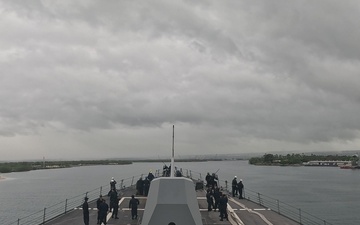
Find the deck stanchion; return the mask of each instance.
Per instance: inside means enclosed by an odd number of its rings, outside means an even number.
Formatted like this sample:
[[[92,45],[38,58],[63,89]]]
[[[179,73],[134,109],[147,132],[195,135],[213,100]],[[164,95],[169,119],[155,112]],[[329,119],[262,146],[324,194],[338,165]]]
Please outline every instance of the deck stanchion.
[[[123,182],[124,180],[122,178],[121,183],[120,189],[123,189]]]
[[[299,208],[299,223],[302,224],[302,219],[301,212],[301,208]]]
[[[261,200],[261,195],[262,194],[258,193],[258,201],[259,205],[262,205]]]
[[[17,225],[20,225],[20,218],[18,218]]]
[[[228,182],[229,181],[225,180],[225,190],[228,191]]]
[[[135,176],[132,177],[131,186],[133,185],[134,177]]]
[[[200,172],[200,180],[202,180],[202,176]]]
[[[66,199],[65,202],[65,215],[67,212],[67,205],[68,199]]]
[[[280,214],[280,207],[279,200],[277,200],[277,206],[278,214]]]
[[[326,225],[326,221],[324,219],[323,223],[324,221],[324,225]]]
[[[190,177],[192,180],[192,173],[190,169]]]
[[[43,223],[41,224],[45,224],[46,212],[46,207],[44,208],[43,219]]]
[[[100,194],[98,195],[102,195],[102,185],[100,188]]]

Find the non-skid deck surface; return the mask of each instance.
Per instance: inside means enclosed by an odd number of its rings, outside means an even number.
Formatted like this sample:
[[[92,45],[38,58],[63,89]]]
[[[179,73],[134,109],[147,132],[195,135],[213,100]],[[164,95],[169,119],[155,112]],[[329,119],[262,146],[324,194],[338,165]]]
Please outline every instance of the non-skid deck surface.
[[[270,225],[268,224],[296,225],[300,224],[283,216],[282,216],[271,210],[258,205],[248,200],[229,197],[228,206],[229,213],[232,214],[232,219],[239,219],[239,221],[246,225]],[[147,198],[143,196],[136,196],[140,202],[138,209],[138,216],[137,220],[132,220],[131,216],[131,212],[128,207],[129,205],[130,196],[135,193],[135,189],[129,188],[120,191],[121,199],[119,203],[119,210],[118,215],[119,219],[111,218],[112,213],[110,211],[107,216],[107,224],[111,225],[114,224],[118,225],[141,224],[141,222]],[[220,225],[231,224],[228,220],[220,221],[219,212],[217,211],[208,211],[205,193],[203,190],[197,190],[196,192],[203,224],[206,225]],[[84,224],[82,208],[75,208],[75,209],[55,219],[46,223],[46,225],[55,225]],[[97,218],[96,200],[89,202],[90,220],[91,225],[96,224]],[[109,200],[105,198],[108,204],[109,204]]]

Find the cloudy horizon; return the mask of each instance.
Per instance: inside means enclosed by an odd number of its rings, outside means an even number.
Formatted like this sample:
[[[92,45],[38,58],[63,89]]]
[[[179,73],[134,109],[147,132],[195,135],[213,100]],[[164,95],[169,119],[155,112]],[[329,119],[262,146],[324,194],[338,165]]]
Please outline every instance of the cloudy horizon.
[[[233,154],[253,152],[308,152],[358,150],[360,145],[360,78],[360,29],[360,2],[353,0],[342,2],[334,0],[322,1],[301,0],[294,2],[283,0],[272,2],[264,0],[216,1],[191,2],[186,0],[173,2],[157,0],[147,2],[82,0],[40,1],[0,0],[0,150],[0,160],[51,159],[111,158],[169,156],[172,143],[172,125],[175,125],[175,148],[178,155]]]

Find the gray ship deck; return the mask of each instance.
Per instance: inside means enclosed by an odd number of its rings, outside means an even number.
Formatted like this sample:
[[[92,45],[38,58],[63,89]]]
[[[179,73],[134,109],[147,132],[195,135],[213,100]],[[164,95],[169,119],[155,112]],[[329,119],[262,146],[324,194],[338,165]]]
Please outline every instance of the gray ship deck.
[[[229,221],[220,221],[219,215],[219,211],[207,211],[207,204],[204,190],[197,190],[196,192],[202,221],[204,225],[231,224],[262,225],[278,224],[287,225],[297,225],[300,224],[271,210],[253,202],[247,199],[241,199],[229,197],[228,206]],[[122,198],[119,203],[119,211],[118,215],[119,219],[111,218],[111,211],[107,216],[107,224],[125,225],[134,224],[141,224],[141,222],[147,198],[143,196],[136,196],[141,201],[138,210],[138,220],[131,220],[131,213],[128,207],[130,196],[136,192],[133,188],[128,188],[120,191],[119,192]],[[83,219],[82,208],[75,208],[75,209],[45,223],[47,225],[55,225],[84,224]],[[96,201],[94,200],[89,202],[90,220],[90,224],[96,224],[97,220],[97,216]],[[109,203],[108,199],[106,198],[107,203]]]

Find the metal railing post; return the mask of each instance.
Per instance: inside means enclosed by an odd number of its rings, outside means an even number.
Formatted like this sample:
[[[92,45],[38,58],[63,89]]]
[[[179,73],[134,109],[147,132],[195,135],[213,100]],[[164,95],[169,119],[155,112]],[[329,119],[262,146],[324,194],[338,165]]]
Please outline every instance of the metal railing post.
[[[134,177],[135,176],[132,177],[131,186],[133,185]]]
[[[200,172],[200,178],[202,181],[202,176]]]
[[[123,189],[123,182],[124,180],[122,178],[121,183],[120,189]]]
[[[262,194],[258,193],[258,202],[261,206],[262,205],[261,202],[261,195]]]
[[[100,194],[98,195],[102,195],[102,186],[100,186]]]
[[[229,181],[225,180],[225,190],[228,191],[228,182]]]
[[[45,224],[46,212],[46,207],[44,208],[43,219],[43,224]]]
[[[279,200],[277,200],[277,206],[278,214],[280,214],[280,207]]]
[[[17,225],[20,225],[20,218],[18,218]]]
[[[301,208],[299,208],[299,223],[302,224],[302,217],[301,212]]]
[[[65,215],[67,212],[67,205],[68,199],[66,199],[65,202]]]
[[[190,178],[192,178],[192,171],[190,169]]]

